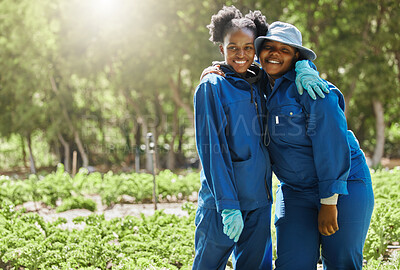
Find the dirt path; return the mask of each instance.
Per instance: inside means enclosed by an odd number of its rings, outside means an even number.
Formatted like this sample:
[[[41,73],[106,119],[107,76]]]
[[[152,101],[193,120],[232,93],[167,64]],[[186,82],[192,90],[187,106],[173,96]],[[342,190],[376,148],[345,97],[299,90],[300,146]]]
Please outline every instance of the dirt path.
[[[72,220],[77,217],[84,216],[88,216],[92,214],[104,214],[106,221],[115,218],[121,218],[127,216],[131,216],[140,217],[141,213],[147,216],[155,214],[154,204],[117,204],[110,208],[102,204],[100,196],[96,195],[88,196],[97,203],[97,212],[92,212],[86,209],[75,209],[57,213],[55,209],[51,209],[40,203],[31,202],[27,202],[22,205],[29,212],[35,212],[44,218],[45,221],[52,222],[60,218],[66,218],[67,223],[59,227],[66,229],[71,229],[75,228],[79,229],[83,228],[81,224],[75,225]],[[157,204],[158,210],[162,210],[168,214],[174,214],[178,216],[187,216],[187,212],[182,210],[183,201],[179,203],[161,203]]]

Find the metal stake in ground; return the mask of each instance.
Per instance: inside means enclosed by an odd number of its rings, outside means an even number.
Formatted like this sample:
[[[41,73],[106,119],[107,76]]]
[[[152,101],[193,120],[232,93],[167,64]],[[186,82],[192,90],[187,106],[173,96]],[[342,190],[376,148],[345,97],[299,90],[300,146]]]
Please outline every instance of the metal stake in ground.
[[[153,176],[153,195],[154,209],[157,210],[157,201],[156,186],[155,167],[155,161],[156,163],[155,154],[155,144],[154,140],[153,135],[152,133],[147,133],[147,138],[148,148],[147,150],[150,155],[151,153],[152,158],[151,159],[151,172]]]
[[[73,151],[73,160],[72,164],[73,162],[72,167],[73,167],[72,170],[72,176],[74,177],[76,173],[77,169],[77,151]]]

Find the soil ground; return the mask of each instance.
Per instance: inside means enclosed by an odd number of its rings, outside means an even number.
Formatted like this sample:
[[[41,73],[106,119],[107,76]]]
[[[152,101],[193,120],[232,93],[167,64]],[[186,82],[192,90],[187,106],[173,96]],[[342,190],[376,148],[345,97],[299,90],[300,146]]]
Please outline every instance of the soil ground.
[[[39,202],[27,202],[18,207],[24,207],[29,212],[35,212],[44,218],[45,221],[52,222],[56,220],[60,217],[66,219],[68,222],[61,227],[67,229],[80,228],[83,225],[77,225],[73,223],[73,219],[80,216],[88,216],[92,214],[104,214],[106,221],[115,218],[121,218],[127,216],[131,216],[140,217],[141,213],[147,216],[155,214],[154,204],[117,204],[112,207],[108,207],[102,204],[100,195],[93,195],[91,196],[86,196],[97,202],[97,211],[93,212],[86,209],[74,209],[58,213],[53,209],[47,207],[43,204]],[[187,212],[181,209],[183,202],[178,203],[157,203],[157,209],[163,211],[168,214],[174,214],[178,216],[187,216]]]

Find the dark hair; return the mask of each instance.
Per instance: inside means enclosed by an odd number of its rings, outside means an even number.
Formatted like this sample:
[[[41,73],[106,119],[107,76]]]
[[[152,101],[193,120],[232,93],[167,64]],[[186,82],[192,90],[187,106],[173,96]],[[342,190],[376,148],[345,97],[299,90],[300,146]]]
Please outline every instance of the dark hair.
[[[262,15],[260,11],[251,11],[243,17],[242,13],[234,6],[224,6],[219,12],[211,17],[211,23],[206,27],[209,29],[210,37],[210,41],[217,43],[223,43],[225,35],[233,30],[246,28],[253,32],[255,36],[255,38],[259,36],[266,35],[268,28],[268,24],[266,21],[266,17]]]

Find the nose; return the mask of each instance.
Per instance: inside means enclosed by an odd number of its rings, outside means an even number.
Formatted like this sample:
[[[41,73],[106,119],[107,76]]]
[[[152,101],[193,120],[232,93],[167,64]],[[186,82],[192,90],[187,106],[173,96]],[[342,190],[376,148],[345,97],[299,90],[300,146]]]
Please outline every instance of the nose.
[[[270,49],[270,54],[279,54],[279,50],[277,48],[273,47]]]
[[[237,53],[237,56],[242,57],[245,55],[244,49],[239,49]]]

